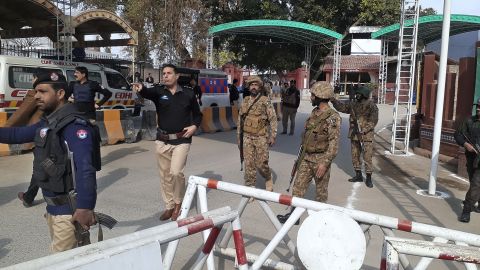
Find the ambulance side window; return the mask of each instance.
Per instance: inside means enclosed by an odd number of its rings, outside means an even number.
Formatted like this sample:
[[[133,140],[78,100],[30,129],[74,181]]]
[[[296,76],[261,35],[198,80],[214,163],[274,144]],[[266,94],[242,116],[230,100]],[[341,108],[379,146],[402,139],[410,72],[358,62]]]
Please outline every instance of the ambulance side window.
[[[131,90],[125,78],[120,74],[119,73],[105,72],[107,80],[108,86],[111,88],[116,89],[127,90]]]
[[[33,74],[40,70],[50,72],[56,72],[60,74],[64,73],[59,69],[50,69],[29,67],[13,66],[9,67],[9,86],[12,88],[33,89]]]
[[[88,72],[88,78],[89,80],[98,82],[101,86],[102,85],[102,81],[101,74],[98,72]],[[68,82],[75,81],[74,72],[74,70],[67,70],[67,78]]]

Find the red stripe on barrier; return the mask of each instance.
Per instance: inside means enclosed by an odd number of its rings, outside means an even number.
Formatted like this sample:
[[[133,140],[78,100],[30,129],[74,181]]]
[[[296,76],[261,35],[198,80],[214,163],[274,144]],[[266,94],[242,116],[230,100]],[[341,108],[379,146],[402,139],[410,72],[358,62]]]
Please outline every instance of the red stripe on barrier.
[[[205,254],[209,254],[211,251],[221,230],[221,228],[219,227],[214,227],[211,231],[206,241],[203,249],[202,250],[203,253]]]
[[[204,220],[204,219],[203,215],[196,215],[191,217],[190,217],[179,220],[177,220],[177,223],[178,227],[183,227],[183,226],[191,224],[198,221]]]
[[[238,265],[245,265],[248,263],[247,260],[244,244],[242,232],[241,230],[234,230],[233,233],[234,242],[236,251]]]
[[[285,194],[281,194],[279,197],[279,203],[285,205],[290,206],[292,202],[292,196]]]
[[[454,260],[458,257],[452,255],[446,254],[440,254],[438,257],[438,259],[447,260]]]
[[[381,258],[380,270],[386,270],[386,259],[385,258]]]
[[[400,230],[404,231],[411,232],[412,228],[412,221],[406,220],[399,220],[398,223],[397,228]]]
[[[219,180],[209,179],[208,178],[207,187],[213,189],[217,189],[218,181]]]
[[[213,220],[211,219],[207,219],[196,223],[191,224],[187,226],[188,234],[189,235],[195,234],[196,233],[213,227]]]

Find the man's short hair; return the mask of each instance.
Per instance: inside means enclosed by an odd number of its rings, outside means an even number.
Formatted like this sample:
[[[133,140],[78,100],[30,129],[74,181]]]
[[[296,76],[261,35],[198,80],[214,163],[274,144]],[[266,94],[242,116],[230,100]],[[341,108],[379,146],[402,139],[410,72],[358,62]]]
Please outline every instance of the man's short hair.
[[[237,83],[238,81],[239,80],[235,79],[233,80],[233,84]]]
[[[178,72],[177,68],[174,64],[166,63],[168,64],[164,64],[162,67],[162,72],[165,68],[169,67],[167,68],[172,68],[175,74],[179,73]]]
[[[75,67],[75,70],[81,72],[79,73],[85,74],[88,78],[88,69],[86,67],[82,66],[79,66]]]

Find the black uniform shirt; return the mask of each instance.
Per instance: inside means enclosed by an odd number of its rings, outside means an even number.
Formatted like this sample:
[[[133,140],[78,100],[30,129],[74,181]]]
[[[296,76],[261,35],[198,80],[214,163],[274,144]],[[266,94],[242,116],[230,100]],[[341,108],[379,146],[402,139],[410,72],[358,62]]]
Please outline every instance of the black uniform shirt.
[[[168,89],[163,86],[156,86],[152,88],[146,88],[145,86],[139,94],[143,97],[153,101],[155,103],[157,114],[157,124],[159,128],[169,134],[181,132],[184,128],[193,125],[200,126],[202,118],[202,114],[198,103],[192,89],[184,86],[177,85],[176,91],[173,95]],[[181,138],[181,139],[169,141],[170,144],[191,143],[191,138]]]

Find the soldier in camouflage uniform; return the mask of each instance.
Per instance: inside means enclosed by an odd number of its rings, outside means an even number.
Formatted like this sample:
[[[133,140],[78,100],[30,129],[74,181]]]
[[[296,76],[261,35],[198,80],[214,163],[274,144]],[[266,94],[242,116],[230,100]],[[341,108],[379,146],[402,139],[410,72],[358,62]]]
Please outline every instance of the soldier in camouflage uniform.
[[[332,160],[337,156],[341,123],[341,117],[334,109],[329,106],[328,102],[334,96],[333,87],[327,82],[316,82],[311,88],[311,102],[315,107],[306,122],[302,142],[305,153],[302,160],[298,160],[299,164],[293,189],[293,196],[299,197],[303,197],[313,177],[316,187],[316,200],[320,202],[326,202],[328,195],[328,186],[330,175],[330,171]],[[277,216],[280,222],[283,223],[287,220],[291,213]]]
[[[372,162],[373,150],[374,129],[378,121],[378,109],[375,103],[369,99],[370,91],[367,87],[359,87],[355,93],[355,102],[343,103],[332,97],[331,101],[335,109],[341,112],[349,114],[350,128],[348,137],[351,139],[351,147],[352,161],[355,172],[356,175],[347,181],[354,182],[362,182],[363,178],[361,170],[361,158],[362,152],[361,145],[358,134],[354,134],[354,124],[357,120],[352,114],[352,110],[357,118],[362,140],[364,145],[363,160],[364,160],[366,176],[365,183],[367,187],[372,188],[373,184],[371,177],[373,170]]]
[[[273,183],[271,170],[268,164],[269,158],[268,146],[272,146],[275,142],[277,131],[277,117],[274,109],[268,97],[262,95],[261,93],[263,86],[262,80],[257,76],[250,76],[247,80],[247,84],[251,93],[250,96],[245,97],[240,109],[238,123],[244,118],[243,123],[243,151],[245,163],[245,171],[244,178],[246,186],[255,187],[256,179],[256,173],[257,169],[262,177],[266,178],[266,190],[273,191]],[[241,128],[239,124],[237,128],[238,145],[240,145],[240,132]]]

